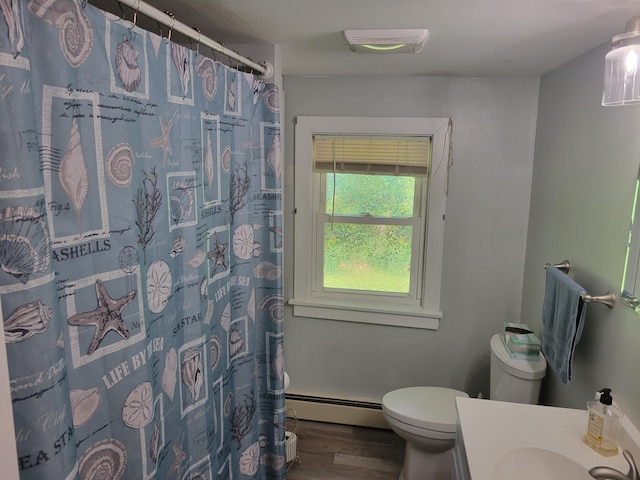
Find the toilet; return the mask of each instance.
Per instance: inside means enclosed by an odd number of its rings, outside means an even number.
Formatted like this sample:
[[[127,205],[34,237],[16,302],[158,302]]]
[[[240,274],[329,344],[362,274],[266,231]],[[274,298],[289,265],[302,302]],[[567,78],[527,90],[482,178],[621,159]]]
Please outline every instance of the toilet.
[[[451,479],[453,458],[452,451],[455,444],[457,424],[456,397],[468,397],[467,393],[452,389],[440,387],[419,386],[398,389],[385,394],[382,400],[383,415],[394,432],[406,441],[404,464],[399,480],[447,480]],[[536,361],[511,359],[499,333],[491,338],[490,399],[513,402],[537,404],[541,383],[546,371],[546,362],[542,354]]]
[[[382,400],[383,415],[394,432],[406,441],[403,469],[398,480],[447,480],[451,479],[452,461],[452,450],[455,444],[457,417],[455,402],[456,397],[469,397],[465,392],[447,388],[446,387],[411,387],[395,390],[385,394]]]

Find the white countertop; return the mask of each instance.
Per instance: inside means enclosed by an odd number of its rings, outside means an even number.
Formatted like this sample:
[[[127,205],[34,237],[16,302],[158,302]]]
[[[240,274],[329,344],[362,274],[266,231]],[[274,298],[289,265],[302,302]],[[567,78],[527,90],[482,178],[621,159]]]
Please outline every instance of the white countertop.
[[[460,426],[464,443],[469,470],[472,480],[492,480],[494,467],[500,455],[509,450],[521,447],[535,447],[547,449],[568,457],[588,469],[598,465],[610,466],[626,473],[629,467],[622,454],[622,449],[626,448],[634,455],[636,462],[640,462],[640,454],[638,448],[640,444],[640,432],[624,417],[619,439],[620,449],[618,455],[611,457],[604,457],[587,446],[582,439],[587,429],[587,410],[582,410],[541,406],[459,397],[456,401]]]

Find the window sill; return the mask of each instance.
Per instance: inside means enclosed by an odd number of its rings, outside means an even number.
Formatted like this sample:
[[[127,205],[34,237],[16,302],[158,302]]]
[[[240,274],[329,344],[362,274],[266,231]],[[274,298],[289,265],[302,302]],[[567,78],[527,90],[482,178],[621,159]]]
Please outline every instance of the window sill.
[[[386,308],[382,306],[373,307],[354,304],[332,304],[303,300],[289,299],[288,304],[293,306],[293,312],[294,316],[362,323],[421,329],[438,330],[442,312],[427,312],[420,309],[404,309],[400,311],[396,308]]]

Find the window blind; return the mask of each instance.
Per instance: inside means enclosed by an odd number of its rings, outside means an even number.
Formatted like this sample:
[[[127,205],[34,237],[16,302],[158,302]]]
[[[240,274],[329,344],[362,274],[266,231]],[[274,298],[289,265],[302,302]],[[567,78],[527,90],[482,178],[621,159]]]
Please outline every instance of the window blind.
[[[424,136],[354,136],[315,134],[313,138],[313,167],[315,171],[322,173],[349,173],[415,176],[428,176],[431,157],[431,138]]]

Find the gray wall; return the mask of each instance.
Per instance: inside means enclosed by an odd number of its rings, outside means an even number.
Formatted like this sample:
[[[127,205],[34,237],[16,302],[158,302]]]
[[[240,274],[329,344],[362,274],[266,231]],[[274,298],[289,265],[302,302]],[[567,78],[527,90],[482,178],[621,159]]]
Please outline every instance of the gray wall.
[[[463,389],[473,395],[488,394],[489,341],[491,336],[502,328],[502,322],[520,320],[520,313],[539,84],[539,78],[491,79],[474,79],[422,77],[306,77],[284,76],[285,113],[282,119],[285,137],[285,299],[293,293],[293,188],[309,188],[305,185],[293,185],[294,119],[298,115],[448,117],[454,120],[454,163],[451,173],[446,212],[442,297],[443,318],[437,331],[293,317],[290,306],[285,311],[286,368],[291,378],[290,393],[297,393],[377,401],[388,391],[402,386],[435,385]],[[538,314],[532,313],[522,320],[529,321]]]
[[[586,54],[542,77],[541,81],[532,188],[531,206],[524,277],[522,312],[535,312],[536,328],[540,328],[541,321],[538,314],[544,297],[544,263],[569,259],[573,266],[570,275],[590,293],[595,295],[619,289],[623,272],[624,252],[632,201],[633,185],[637,176],[640,156],[640,106],[604,107],[600,105],[605,50],[604,46]],[[640,375],[638,371],[640,356],[640,321],[630,309],[619,303],[612,311],[603,305],[589,304],[583,337],[576,349],[573,365],[573,381],[567,386],[560,383],[555,375],[547,375],[543,384],[543,402],[555,405],[583,408],[596,390],[606,386],[613,388],[613,397],[636,424],[640,421]]]
[[[288,102],[283,117],[286,174],[285,197],[286,223],[285,298],[293,292],[293,118],[298,115],[431,116],[454,118],[454,163],[447,206],[442,301],[444,316],[438,332],[293,317],[289,307],[286,311],[286,363],[292,379],[291,392],[378,401],[387,390],[408,385],[442,385],[488,395],[488,340],[504,321],[520,319],[541,332],[540,314],[544,293],[544,264],[569,259],[573,266],[570,276],[595,295],[620,287],[634,181],[640,164],[640,106],[602,108],[600,104],[604,56],[608,47],[602,46],[537,79],[470,79],[406,77],[348,78],[284,77],[284,93]],[[542,403],[580,408],[603,386],[612,387],[615,399],[637,425],[640,421],[640,375],[636,374],[640,351],[640,319],[621,303],[612,310],[603,305],[589,304],[583,337],[575,352],[572,381],[567,387],[549,373],[543,384]],[[276,47],[266,59],[279,66],[279,51]]]

